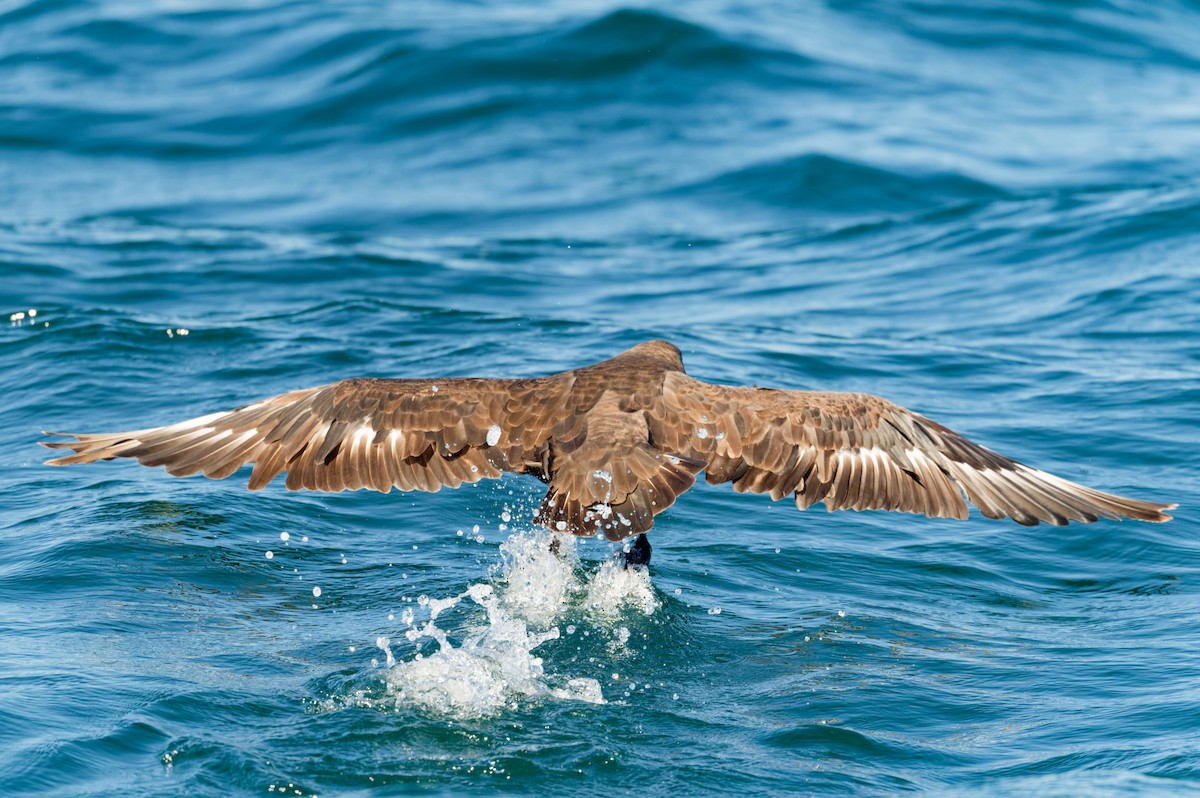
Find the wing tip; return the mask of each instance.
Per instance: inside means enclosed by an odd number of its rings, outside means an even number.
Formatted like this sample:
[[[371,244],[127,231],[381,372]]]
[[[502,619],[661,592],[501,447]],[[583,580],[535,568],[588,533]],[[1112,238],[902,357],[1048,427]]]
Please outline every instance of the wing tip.
[[[1154,505],[1154,509],[1148,513],[1149,517],[1141,519],[1152,523],[1163,523],[1173,520],[1174,516],[1165,511],[1175,510],[1179,507],[1178,503],[1170,503],[1161,505]]]
[[[79,456],[77,447],[81,444],[82,440],[80,435],[72,433],[58,432],[42,430],[41,434],[45,436],[70,437],[76,440],[65,440],[53,441],[41,440],[37,441],[38,445],[53,450],[73,449],[73,454],[62,455],[46,461],[44,464],[57,467],[70,465],[81,461],[74,459]]]

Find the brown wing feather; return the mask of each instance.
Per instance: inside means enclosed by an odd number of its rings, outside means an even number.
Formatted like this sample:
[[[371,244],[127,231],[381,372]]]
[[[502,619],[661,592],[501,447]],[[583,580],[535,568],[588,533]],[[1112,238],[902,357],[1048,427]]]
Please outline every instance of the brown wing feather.
[[[802,510],[822,500],[828,509],[883,509],[965,520],[968,500],[990,518],[1009,517],[1022,524],[1084,522],[1125,517],[1157,522],[1171,519],[1164,511],[1176,506],[1135,500],[1098,491],[1020,464],[972,442],[941,425],[874,395],[771,390],[710,385],[680,374],[668,374],[664,382],[662,404],[646,414],[651,436],[662,448],[705,460],[708,482],[732,482],[735,490],[769,494],[777,500],[791,493]]]
[[[549,432],[560,414],[570,386],[569,374],[533,380],[448,379],[444,380],[355,379],[286,394],[232,410],[157,428],[129,432],[74,435],[75,441],[42,442],[44,446],[76,452],[48,462],[55,466],[122,457],[134,458],[146,466],[164,466],[171,475],[203,474],[214,479],[227,477],[244,465],[254,463],[248,486],[257,491],[286,470],[286,488],[331,491],[365,488],[387,492],[391,489],[432,491],[510,472],[537,471],[543,460]]]

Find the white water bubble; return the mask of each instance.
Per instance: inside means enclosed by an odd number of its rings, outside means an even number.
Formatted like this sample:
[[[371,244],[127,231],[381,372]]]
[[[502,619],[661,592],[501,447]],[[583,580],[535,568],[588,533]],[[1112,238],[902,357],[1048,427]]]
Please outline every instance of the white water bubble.
[[[314,597],[320,597],[322,594],[322,589],[318,586],[314,586],[312,589],[312,593]]]
[[[281,541],[287,542],[290,538],[290,534],[286,531],[282,531],[279,535]]]
[[[269,560],[274,558],[274,552],[269,550],[265,552],[265,558]]]
[[[390,648],[390,639],[384,636],[379,636],[376,640],[376,646],[386,653],[386,665],[390,668],[394,666],[396,662],[393,654]]]
[[[309,541],[309,537],[307,536],[302,536],[301,541],[303,543],[308,543]]]
[[[844,610],[839,610],[838,609],[837,614],[839,618],[844,618],[846,614]]]
[[[722,611],[720,607],[718,606],[712,608],[708,610],[708,614],[713,615],[720,615]]]

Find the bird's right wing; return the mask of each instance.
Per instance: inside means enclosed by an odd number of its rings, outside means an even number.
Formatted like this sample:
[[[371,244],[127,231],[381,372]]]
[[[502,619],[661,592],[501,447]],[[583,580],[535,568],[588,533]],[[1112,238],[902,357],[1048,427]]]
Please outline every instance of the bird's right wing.
[[[822,500],[827,509],[889,510],[965,519],[968,511],[964,497],[990,518],[1010,517],[1021,524],[1084,522],[1125,517],[1157,522],[1171,519],[1164,511],[1176,506],[1131,499],[1098,491],[1029,467],[991,451],[930,420],[874,395],[793,391],[711,385],[680,374],[667,374],[661,404],[647,415],[651,437],[664,449],[704,460],[709,483],[731,482],[736,490],[770,494],[776,501],[792,493],[800,510]]]
[[[566,374],[527,380],[455,379],[433,380],[353,379],[274,397],[230,411],[216,413],[167,426],[130,432],[72,435],[78,440],[43,442],[44,446],[76,452],[50,461],[50,465],[66,465],[120,457],[134,458],[146,466],[163,466],[174,476],[202,473],[211,478],[225,478],[247,463],[255,464],[249,479],[250,490],[260,489],[285,470],[287,489],[330,491],[366,488],[386,492],[392,489],[433,491],[510,472],[538,472],[551,428],[560,415],[572,378]]]

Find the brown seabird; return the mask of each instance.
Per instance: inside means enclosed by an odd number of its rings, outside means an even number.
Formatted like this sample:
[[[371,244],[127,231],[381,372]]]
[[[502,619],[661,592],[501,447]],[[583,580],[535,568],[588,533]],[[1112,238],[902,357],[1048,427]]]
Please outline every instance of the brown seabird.
[[[47,462],[66,465],[127,456],[180,477],[197,473],[219,480],[252,463],[248,487],[258,491],[285,470],[288,490],[438,490],[511,472],[535,475],[549,486],[534,520],[550,529],[588,536],[601,532],[612,541],[639,535],[630,562],[649,560],[645,531],[704,472],[709,483],[731,482],[736,491],[769,494],[774,501],[792,494],[800,510],[822,500],[828,510],[890,510],[966,520],[969,500],[988,518],[1009,517],[1021,524],[1084,522],[1125,517],[1161,523],[1176,505],[1140,501],[1098,491],[1024,465],[978,445],[939,424],[875,395],[712,385],[685,375],[680,349],[665,341],[648,341],[602,363],[544,377],[525,379],[352,379],[298,391],[167,426],[130,432],[74,435],[75,441],[42,442],[46,447],[76,452]]]

